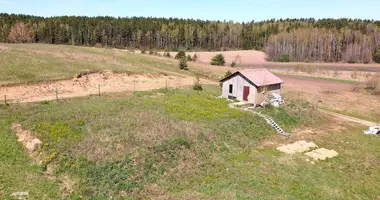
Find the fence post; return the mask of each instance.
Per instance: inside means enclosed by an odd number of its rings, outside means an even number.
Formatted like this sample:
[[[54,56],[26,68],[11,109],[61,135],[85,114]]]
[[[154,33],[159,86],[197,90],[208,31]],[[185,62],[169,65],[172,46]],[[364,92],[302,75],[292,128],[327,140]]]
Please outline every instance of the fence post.
[[[100,91],[100,84],[98,84],[98,96],[101,96]]]
[[[4,95],[4,102],[6,106],[7,104],[7,102],[6,95]]]
[[[56,99],[58,102],[58,88],[56,88]]]

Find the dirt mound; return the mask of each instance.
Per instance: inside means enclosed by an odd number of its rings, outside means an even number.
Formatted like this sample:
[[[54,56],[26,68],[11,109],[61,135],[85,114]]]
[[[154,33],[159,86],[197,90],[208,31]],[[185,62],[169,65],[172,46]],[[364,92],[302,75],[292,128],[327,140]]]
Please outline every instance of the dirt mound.
[[[300,153],[308,151],[312,148],[317,148],[317,145],[312,142],[307,142],[303,140],[302,141],[298,141],[292,144],[290,144],[278,147],[277,150],[278,150],[287,154],[291,154]]]
[[[326,160],[328,158],[332,158],[337,156],[339,154],[334,150],[329,150],[324,148],[321,148],[304,154],[314,159],[315,161],[320,160]]]
[[[179,87],[193,84],[194,78],[189,76],[175,76],[153,75],[149,74],[141,75],[121,73],[115,73],[108,71],[104,72],[87,74],[76,74],[72,80],[65,80],[28,85],[24,85],[8,86],[0,88],[0,93],[6,95],[9,102],[30,102],[50,100],[56,99],[58,93],[58,98],[68,98],[82,96],[87,96],[93,94],[112,92],[137,91],[142,91],[170,87]],[[207,83],[206,79],[201,82]]]
[[[35,151],[37,149],[42,145],[42,143],[32,132],[25,130],[23,130],[21,125],[19,124],[13,123],[11,129],[14,131],[18,138],[18,141],[22,143],[25,148],[31,153]]]

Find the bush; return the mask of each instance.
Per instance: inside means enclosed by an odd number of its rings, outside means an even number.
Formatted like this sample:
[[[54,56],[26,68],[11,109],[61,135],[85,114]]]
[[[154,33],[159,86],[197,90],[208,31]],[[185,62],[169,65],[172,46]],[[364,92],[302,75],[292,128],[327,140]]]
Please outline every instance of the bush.
[[[377,47],[373,55],[373,61],[377,63],[380,63],[380,46],[378,47]]]
[[[280,56],[279,62],[290,62],[291,60],[290,56],[285,54],[284,54]]]
[[[237,65],[235,61],[232,61],[231,65],[229,66],[233,67],[236,67]]]
[[[223,78],[221,79],[223,79],[233,74],[232,73],[229,69],[225,74]],[[222,87],[223,83],[221,81],[220,83],[220,87]]]
[[[194,54],[192,60],[193,62],[197,62],[198,58],[197,54]]]
[[[164,56],[170,58],[171,56],[172,55],[168,52],[164,52]]]
[[[380,73],[376,73],[378,74],[374,74],[368,81],[367,79],[366,85],[366,89],[369,90],[375,90],[379,88],[380,86]]]
[[[204,90],[203,89],[201,84],[200,81],[199,77],[195,77],[197,78],[194,80],[193,90],[200,91]]]
[[[187,60],[186,57],[182,57],[179,62],[179,68],[182,70],[188,70]]]
[[[186,53],[184,51],[180,51],[176,54],[175,59],[181,59],[185,57],[186,57]]]
[[[220,66],[224,66],[225,64],[225,60],[223,55],[222,54],[218,54],[214,57],[213,57],[210,63],[212,65]]]
[[[189,55],[187,55],[187,61],[192,61],[192,57]]]
[[[151,50],[150,49],[149,55],[153,55],[155,53]]]
[[[146,50],[144,48],[142,51],[141,49],[141,54],[146,54]]]

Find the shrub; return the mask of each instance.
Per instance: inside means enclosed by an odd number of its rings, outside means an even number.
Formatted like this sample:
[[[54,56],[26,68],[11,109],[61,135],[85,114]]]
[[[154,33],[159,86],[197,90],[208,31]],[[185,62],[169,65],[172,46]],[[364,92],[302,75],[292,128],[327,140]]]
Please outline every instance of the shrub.
[[[154,53],[154,51],[150,50],[149,53],[149,55],[153,55]]]
[[[200,81],[199,77],[195,77],[197,78],[194,80],[193,90],[200,91],[204,90],[203,89],[201,84]]]
[[[172,55],[168,52],[164,52],[164,56],[170,58],[171,56]]]
[[[225,74],[223,78],[221,79],[223,79],[233,74],[232,73],[229,69]],[[223,83],[221,81],[220,83],[220,87],[222,87]]]
[[[237,65],[235,61],[232,61],[231,65],[229,66],[233,67],[236,67]]]
[[[222,54],[218,54],[214,57],[213,57],[210,63],[212,65],[220,66],[224,66],[225,64],[225,60],[223,55]]]
[[[366,89],[371,90],[375,90],[379,88],[380,86],[380,73],[376,73],[378,74],[374,74],[368,81],[367,79],[366,85]]]
[[[186,53],[184,51],[180,51],[176,54],[175,59],[183,59],[181,58],[186,57]]]
[[[375,51],[373,55],[373,61],[377,63],[380,63],[380,46],[378,46]]]
[[[146,54],[146,50],[144,49],[142,49],[141,52],[141,54]]]
[[[280,56],[279,62],[290,62],[291,60],[290,56],[286,54],[284,54]]]
[[[189,55],[187,55],[187,61],[192,61],[192,57]]]
[[[193,62],[197,62],[198,58],[197,54],[194,54],[192,60]]]
[[[188,70],[187,60],[186,57],[182,57],[179,62],[179,68],[182,70]]]

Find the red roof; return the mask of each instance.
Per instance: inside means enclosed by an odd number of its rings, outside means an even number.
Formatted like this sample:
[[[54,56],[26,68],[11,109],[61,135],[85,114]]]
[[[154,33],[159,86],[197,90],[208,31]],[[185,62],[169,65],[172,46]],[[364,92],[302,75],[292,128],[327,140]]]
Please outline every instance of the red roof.
[[[268,70],[265,68],[257,68],[253,69],[247,69],[239,71],[224,79],[221,81],[224,81],[235,75],[239,73],[245,77],[255,85],[259,87],[262,86],[272,85],[276,84],[280,84],[284,83],[280,78],[276,76]]]

